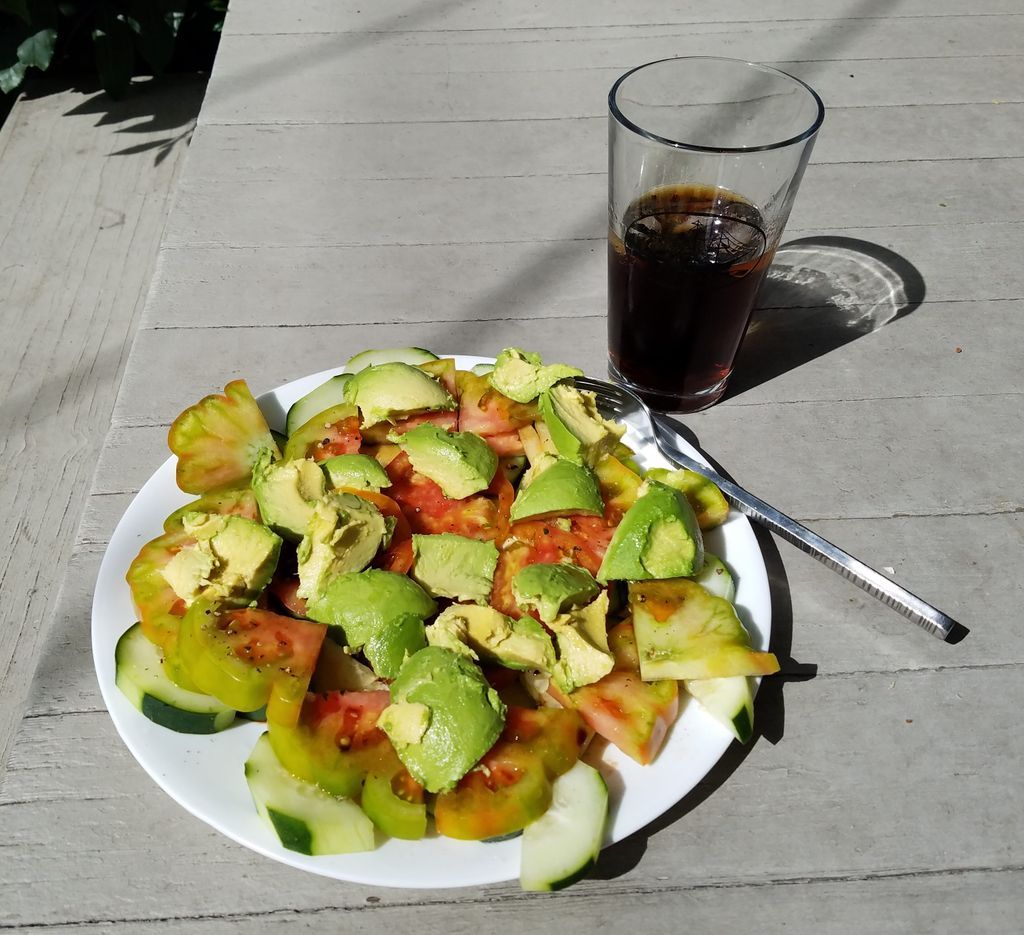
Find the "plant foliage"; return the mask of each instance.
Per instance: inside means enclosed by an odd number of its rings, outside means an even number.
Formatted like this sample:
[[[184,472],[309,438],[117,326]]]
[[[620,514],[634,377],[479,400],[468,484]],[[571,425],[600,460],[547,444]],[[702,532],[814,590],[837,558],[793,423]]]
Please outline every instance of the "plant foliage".
[[[8,94],[20,86],[30,68],[45,71],[58,61],[74,69],[84,68],[96,71],[105,90],[115,97],[124,95],[134,74],[161,74],[169,70],[201,70],[210,66],[227,5],[227,0],[15,0],[0,0],[0,91]]]

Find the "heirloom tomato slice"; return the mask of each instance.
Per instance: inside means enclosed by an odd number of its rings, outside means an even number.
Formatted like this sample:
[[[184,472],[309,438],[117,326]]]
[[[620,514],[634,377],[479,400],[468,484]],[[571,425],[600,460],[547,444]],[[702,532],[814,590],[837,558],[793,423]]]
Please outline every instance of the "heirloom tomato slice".
[[[644,481],[639,475],[613,456],[609,455],[599,461],[595,470],[605,507],[604,517],[608,525],[612,527],[617,525],[627,510],[636,502],[638,489]]]
[[[449,499],[434,481],[414,471],[407,455],[403,451],[385,467],[392,483],[388,493],[400,505],[413,533],[435,534],[447,532],[481,540],[501,539],[507,526],[507,517],[512,497],[512,487],[502,472],[497,472],[487,492],[460,499]]]
[[[390,703],[390,692],[385,691],[333,691],[306,695],[297,723],[290,725],[271,722],[268,728],[271,744],[281,764],[297,777],[317,784],[334,795],[357,798],[368,772],[394,775],[401,765],[387,737],[376,724],[380,714]]]
[[[290,725],[297,721],[326,631],[325,625],[284,616],[265,609],[247,608],[225,610],[200,599],[192,604],[181,623],[177,651],[191,678],[200,689],[239,711],[253,711],[266,705],[268,722]]]
[[[171,450],[178,458],[176,473],[178,485],[183,491],[200,494],[247,482],[259,451],[267,447],[280,454],[264,417],[244,380],[228,382],[223,394],[211,394],[182,412],[173,422],[168,433],[168,443]]]
[[[427,833],[427,814],[423,788],[408,772],[404,767],[400,767],[394,772],[370,772],[366,777],[362,791],[361,806],[366,814],[382,832],[391,837],[407,840],[419,840]]]
[[[300,584],[299,578],[295,574],[286,576],[275,576],[268,586],[267,590],[290,614],[304,619],[307,615],[307,600],[296,595]]]
[[[479,840],[507,835],[518,831],[545,813],[551,804],[553,780],[571,768],[578,759],[585,736],[579,717],[571,710],[508,707],[505,727],[499,739],[474,768],[462,778],[453,790],[438,795],[433,809],[438,834],[458,839]]]
[[[502,613],[517,619],[523,616],[524,612],[515,601],[511,589],[512,580],[522,568],[534,564],[558,564],[566,561],[584,568],[596,575],[613,531],[601,517],[571,516],[562,524],[555,520],[523,520],[512,524],[509,528],[510,539],[501,550],[492,586],[491,605]]]
[[[457,373],[454,360],[450,358],[443,358],[433,361],[427,361],[416,366],[439,381],[453,399],[457,399],[458,392]]]
[[[332,407],[314,416],[294,431],[287,440],[283,458],[288,461],[306,458],[311,458],[319,462],[340,454],[358,453],[362,441],[358,413],[355,407],[344,403]]]
[[[615,668],[599,681],[579,688],[567,696],[559,692],[552,682],[547,692],[565,707],[575,709],[590,728],[637,762],[647,765],[654,760],[678,714],[678,682],[670,679],[648,682],[641,681],[633,623],[626,620],[609,630],[609,646],[615,658]]]
[[[533,423],[538,418],[538,409],[535,403],[519,403],[505,396],[492,387],[486,376],[479,376],[468,371],[457,371],[459,393],[459,427],[461,431],[471,431],[482,436],[505,436]],[[498,453],[522,453],[521,441],[516,451]]]
[[[140,621],[143,632],[151,642],[168,651],[177,635],[184,610],[183,603],[163,576],[162,571],[167,564],[183,547],[194,544],[195,540],[187,536],[181,528],[163,535],[145,544],[129,567],[126,578]]]
[[[235,487],[208,493],[178,509],[168,516],[164,523],[165,533],[182,529],[184,515],[189,512],[201,512],[210,514],[233,515],[256,521],[260,520],[258,505],[253,491],[248,487]]]
[[[397,420],[394,424],[385,421],[362,429],[362,433],[364,442],[371,445],[382,445],[388,443],[388,435],[403,435],[419,425],[428,424],[433,425],[448,431],[457,430],[458,414],[454,411],[433,412],[421,413]]]

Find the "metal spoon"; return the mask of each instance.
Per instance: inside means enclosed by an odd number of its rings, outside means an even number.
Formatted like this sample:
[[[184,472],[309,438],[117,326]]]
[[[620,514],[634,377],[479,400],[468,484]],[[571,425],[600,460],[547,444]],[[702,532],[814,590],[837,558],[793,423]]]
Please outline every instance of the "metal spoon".
[[[807,553],[940,639],[951,643],[959,642],[969,631],[955,620],[872,568],[682,451],[676,433],[656,420],[646,405],[632,392],[620,386],[594,379],[579,377],[574,382],[579,388],[594,392],[600,409],[609,416],[630,426],[643,442],[653,442],[670,460],[713,481],[735,508]]]

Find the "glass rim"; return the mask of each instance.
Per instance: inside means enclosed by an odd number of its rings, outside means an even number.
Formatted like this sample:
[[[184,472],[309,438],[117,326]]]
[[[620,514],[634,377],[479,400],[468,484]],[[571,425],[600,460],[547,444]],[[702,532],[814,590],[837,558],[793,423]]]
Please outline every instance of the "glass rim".
[[[804,81],[773,66],[720,56],[671,56],[638,65],[621,75],[613,84],[608,94],[608,104],[611,115],[623,126],[638,135],[655,142],[674,148],[706,153],[737,154],[762,152],[785,148],[806,140],[814,136],[824,120],[825,107],[818,93]],[[678,61],[709,61],[741,65],[782,77],[802,87],[810,94],[816,105],[817,110],[816,117],[808,128],[797,134],[781,141],[755,146],[732,147],[708,146],[684,142],[664,137],[644,129],[625,116],[620,109],[616,100],[617,92],[624,81],[637,72],[655,65]]]

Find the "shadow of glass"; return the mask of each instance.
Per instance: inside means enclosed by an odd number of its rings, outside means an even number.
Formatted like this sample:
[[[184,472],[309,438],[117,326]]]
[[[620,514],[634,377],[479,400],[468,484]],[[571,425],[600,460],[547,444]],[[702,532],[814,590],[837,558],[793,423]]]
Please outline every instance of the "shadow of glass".
[[[730,399],[909,314],[922,303],[926,290],[924,279],[916,268],[902,256],[882,246],[854,238],[832,236],[797,239],[780,247],[761,291],[725,397]]]

